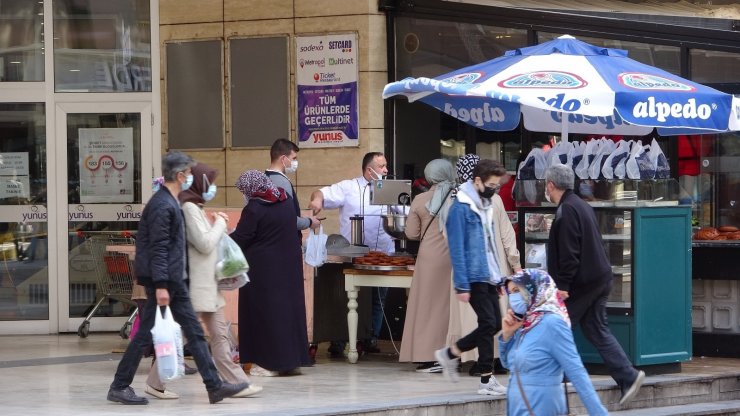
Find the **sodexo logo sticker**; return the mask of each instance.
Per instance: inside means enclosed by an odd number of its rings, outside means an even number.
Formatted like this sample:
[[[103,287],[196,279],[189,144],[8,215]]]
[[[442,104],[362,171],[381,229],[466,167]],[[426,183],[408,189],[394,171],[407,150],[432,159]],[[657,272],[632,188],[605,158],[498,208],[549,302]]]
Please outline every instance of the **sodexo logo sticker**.
[[[559,71],[537,71],[523,74],[519,74],[499,82],[498,86],[504,88],[546,88],[569,89],[575,89],[584,87],[588,85],[587,81],[575,74]]]
[[[299,48],[299,52],[309,52],[322,51],[324,48],[323,41],[320,41],[318,45],[311,44],[306,46],[302,46]]]
[[[692,92],[696,90],[695,87],[670,79],[655,75],[640,73],[621,73],[618,77],[620,83],[627,87],[638,90],[663,91],[671,91]]]
[[[457,84],[471,84],[473,83],[484,75],[482,72],[471,72],[467,73],[461,73],[445,79],[441,82],[447,82]]]

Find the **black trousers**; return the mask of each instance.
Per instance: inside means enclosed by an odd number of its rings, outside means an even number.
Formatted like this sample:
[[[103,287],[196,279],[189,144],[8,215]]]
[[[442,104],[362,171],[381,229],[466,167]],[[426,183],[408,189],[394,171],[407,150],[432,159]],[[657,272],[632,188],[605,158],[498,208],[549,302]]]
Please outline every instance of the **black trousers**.
[[[494,335],[501,329],[501,314],[499,306],[499,296],[496,286],[485,282],[480,283],[471,283],[470,299],[470,303],[477,316],[478,327],[470,333],[457,341],[456,345],[463,353],[478,347],[478,368],[482,374],[491,373],[493,368],[494,353],[493,340]]]
[[[584,335],[598,351],[611,376],[621,388],[630,386],[637,376],[637,370],[633,367],[626,354],[608,327],[607,308],[606,309],[607,300],[614,282],[610,279],[605,285],[586,291],[571,290],[571,296],[566,301],[566,305],[573,328],[580,325]]]
[[[187,346],[192,354],[208,391],[216,390],[222,387],[222,383],[208,348],[203,329],[197,318],[189,298],[188,289],[183,281],[169,289],[171,311],[176,322],[181,325],[187,341]],[[115,390],[120,390],[129,386],[132,382],[144,352],[152,342],[151,330],[154,325],[155,313],[160,313],[157,306],[155,289],[151,287],[146,287],[147,300],[144,309],[140,311],[141,315],[140,327],[135,337],[129,344],[118,366],[113,382],[110,387]]]

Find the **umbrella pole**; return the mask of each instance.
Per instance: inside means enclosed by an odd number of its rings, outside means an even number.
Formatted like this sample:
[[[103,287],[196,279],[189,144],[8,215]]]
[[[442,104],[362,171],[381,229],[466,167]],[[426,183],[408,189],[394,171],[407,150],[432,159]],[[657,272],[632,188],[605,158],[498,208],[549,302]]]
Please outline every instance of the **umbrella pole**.
[[[569,127],[569,123],[567,118],[568,116],[569,115],[561,112],[560,114],[561,116],[561,141],[564,142],[568,142]]]

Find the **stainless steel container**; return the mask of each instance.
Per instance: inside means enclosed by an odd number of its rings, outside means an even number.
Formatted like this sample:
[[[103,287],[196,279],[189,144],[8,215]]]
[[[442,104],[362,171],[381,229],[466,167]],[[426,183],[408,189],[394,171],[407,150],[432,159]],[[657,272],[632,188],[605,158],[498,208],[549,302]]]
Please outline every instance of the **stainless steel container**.
[[[356,215],[349,218],[351,227],[351,240],[350,242],[352,245],[359,246],[363,245],[364,233],[364,216]]]
[[[399,244],[401,251],[406,251],[407,243],[405,232],[405,225],[407,216],[403,214],[390,214],[386,215],[381,215],[383,222],[383,227],[386,233],[399,240]]]

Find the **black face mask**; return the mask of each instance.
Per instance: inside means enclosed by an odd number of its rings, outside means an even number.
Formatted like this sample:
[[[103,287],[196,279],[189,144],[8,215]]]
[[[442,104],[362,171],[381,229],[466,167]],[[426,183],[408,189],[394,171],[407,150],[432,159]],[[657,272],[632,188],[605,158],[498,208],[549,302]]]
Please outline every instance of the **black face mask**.
[[[498,191],[498,187],[494,187],[484,186],[484,190],[482,192],[478,192],[480,196],[480,197],[484,198],[489,199]]]

